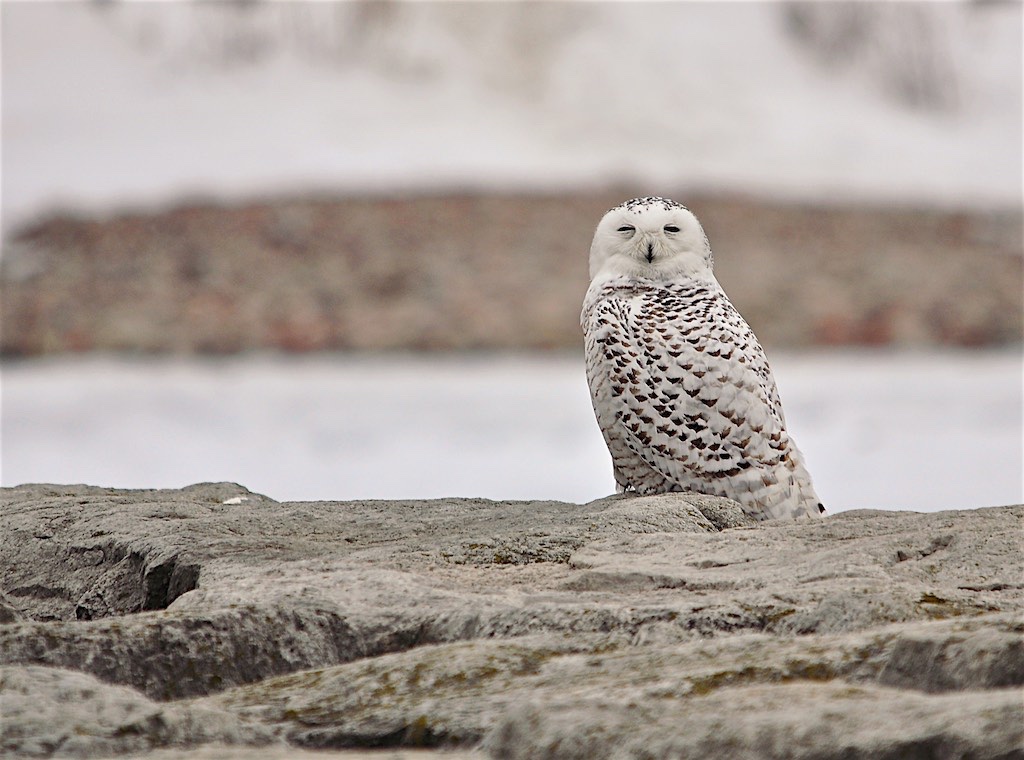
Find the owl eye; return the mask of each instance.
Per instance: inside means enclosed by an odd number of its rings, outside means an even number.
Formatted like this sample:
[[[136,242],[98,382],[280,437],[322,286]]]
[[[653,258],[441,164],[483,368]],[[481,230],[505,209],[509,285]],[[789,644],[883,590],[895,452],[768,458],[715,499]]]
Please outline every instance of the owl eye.
[[[664,231],[670,233],[676,233],[680,231],[679,227],[675,225],[667,225],[664,227]]]
[[[627,232],[631,233],[635,231],[635,227],[631,225],[624,225],[619,227],[617,231],[623,233]]]

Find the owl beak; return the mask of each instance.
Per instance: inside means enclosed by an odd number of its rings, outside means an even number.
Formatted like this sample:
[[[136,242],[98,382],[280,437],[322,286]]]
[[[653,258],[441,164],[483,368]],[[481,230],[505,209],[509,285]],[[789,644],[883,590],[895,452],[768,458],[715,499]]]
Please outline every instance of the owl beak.
[[[653,243],[648,242],[647,247],[646,259],[650,264],[653,260],[654,256]]]

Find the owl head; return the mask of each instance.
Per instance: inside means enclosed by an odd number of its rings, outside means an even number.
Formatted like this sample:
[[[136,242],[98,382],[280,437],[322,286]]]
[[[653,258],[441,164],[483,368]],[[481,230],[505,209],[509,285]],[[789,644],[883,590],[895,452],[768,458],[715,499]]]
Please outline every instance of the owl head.
[[[712,277],[712,253],[703,229],[695,216],[682,205],[671,200],[655,197],[645,197],[630,200],[608,211],[597,226],[590,252],[590,278],[620,276],[656,280]]]

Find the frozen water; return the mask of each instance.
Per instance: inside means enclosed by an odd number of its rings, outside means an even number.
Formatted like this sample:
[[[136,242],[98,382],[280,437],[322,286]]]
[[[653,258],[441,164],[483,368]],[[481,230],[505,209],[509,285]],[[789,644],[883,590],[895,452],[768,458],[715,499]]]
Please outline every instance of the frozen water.
[[[296,359],[270,356],[209,360],[56,359],[8,363],[2,374],[2,483],[51,482],[131,487],[179,487],[193,482],[231,480],[280,500],[446,497],[450,496],[587,501],[613,492],[610,460],[593,417],[580,358],[563,356],[421,357],[356,357],[335,355]],[[772,356],[791,431],[806,455],[820,494],[831,511],[862,507],[928,511],[1022,502],[1022,361],[1017,352],[898,354],[871,352]]]

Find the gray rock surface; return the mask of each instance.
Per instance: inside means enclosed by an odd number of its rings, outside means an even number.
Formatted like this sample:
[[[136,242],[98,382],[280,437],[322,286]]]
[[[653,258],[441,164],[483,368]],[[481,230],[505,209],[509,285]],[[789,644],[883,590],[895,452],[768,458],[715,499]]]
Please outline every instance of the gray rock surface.
[[[824,684],[741,687],[695,700],[647,700],[632,708],[605,700],[593,699],[525,707],[502,721],[485,743],[492,756],[504,760],[639,758],[705,758],[727,760],[837,757],[870,760],[905,760],[912,758],[1017,757],[1023,752],[1020,694],[1005,692],[937,697],[829,682]]]
[[[605,499],[585,505],[452,499],[430,501],[279,503],[234,484],[202,484],[179,490],[127,491],[81,486],[24,486],[0,491],[0,724],[3,752],[26,756],[271,757],[320,748],[353,759],[358,748],[457,748],[453,758],[858,757],[1024,757],[1024,506],[937,513],[857,511],[811,521],[751,524],[731,501],[689,494]]]
[[[274,741],[271,733],[260,726],[242,723],[235,715],[202,707],[156,703],[132,688],[102,683],[92,676],[67,670],[36,666],[0,667],[0,715],[3,721],[0,736],[0,754],[14,753],[33,757],[66,756],[93,756],[124,753],[171,745],[186,747],[215,741],[259,745]]]

